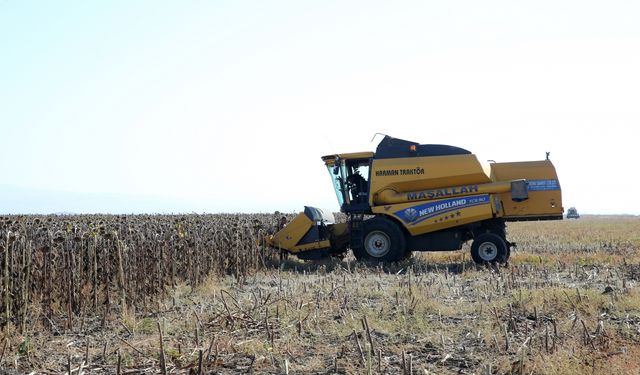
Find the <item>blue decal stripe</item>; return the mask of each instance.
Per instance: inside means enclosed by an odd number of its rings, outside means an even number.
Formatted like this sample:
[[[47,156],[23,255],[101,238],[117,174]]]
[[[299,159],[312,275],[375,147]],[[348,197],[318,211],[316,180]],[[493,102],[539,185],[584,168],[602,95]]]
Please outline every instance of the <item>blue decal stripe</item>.
[[[466,205],[450,209],[444,211],[440,211],[437,213],[421,218],[418,220],[409,224],[414,225],[421,222],[440,215],[446,213],[458,210],[481,205],[486,205],[490,203],[488,202],[481,202],[473,204],[467,205]]]
[[[464,197],[459,197],[427,202],[396,211],[394,214],[405,222],[412,225],[437,216],[454,211],[466,208],[490,203],[490,199],[488,194],[480,195]]]
[[[527,182],[529,191],[541,191],[560,190],[559,182],[555,179],[545,179],[541,180],[528,180]]]

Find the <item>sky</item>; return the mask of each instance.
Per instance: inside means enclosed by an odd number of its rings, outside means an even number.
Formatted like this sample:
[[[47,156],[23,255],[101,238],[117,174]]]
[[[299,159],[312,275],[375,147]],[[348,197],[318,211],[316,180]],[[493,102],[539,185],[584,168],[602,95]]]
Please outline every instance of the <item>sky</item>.
[[[274,212],[300,211],[306,205],[339,210],[328,174],[320,157],[326,154],[374,150],[380,138],[370,142],[376,132],[422,143],[449,144],[472,150],[480,160],[512,161],[541,160],[549,150],[563,189],[563,205],[589,214],[640,214],[640,200],[633,197],[640,182],[637,134],[640,120],[640,3],[631,1],[300,1],[105,1],[101,2],[0,0],[0,213]]]

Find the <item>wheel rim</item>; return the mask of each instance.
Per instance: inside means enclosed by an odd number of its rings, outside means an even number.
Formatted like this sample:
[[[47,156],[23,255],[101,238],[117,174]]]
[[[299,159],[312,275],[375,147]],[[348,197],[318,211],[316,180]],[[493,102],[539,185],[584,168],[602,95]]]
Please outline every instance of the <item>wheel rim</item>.
[[[390,251],[391,247],[391,242],[389,236],[385,233],[381,231],[373,231],[366,236],[365,241],[365,249],[368,254],[373,257],[379,258],[385,255]]]
[[[490,262],[495,260],[497,256],[498,252],[498,248],[496,244],[492,242],[484,242],[479,245],[478,250],[478,255],[483,261]]]

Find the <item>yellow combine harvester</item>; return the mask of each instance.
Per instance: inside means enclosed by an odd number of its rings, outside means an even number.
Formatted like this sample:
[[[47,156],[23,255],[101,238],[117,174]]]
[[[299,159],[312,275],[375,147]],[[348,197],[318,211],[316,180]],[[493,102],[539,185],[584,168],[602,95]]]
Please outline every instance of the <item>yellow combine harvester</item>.
[[[474,154],[462,148],[445,145],[425,145],[385,136],[374,152],[366,152],[329,155],[321,157],[329,171],[341,209],[348,216],[347,223],[336,223],[331,211],[308,207],[278,233],[265,239],[268,246],[290,252],[305,260],[343,254],[350,247],[356,258],[362,260],[396,261],[410,256],[413,251],[459,250],[466,241],[472,240],[471,253],[473,260],[478,263],[492,262],[505,263],[509,257],[513,244],[506,240],[505,221],[563,219],[561,189],[555,169],[550,160],[503,163],[491,163],[483,167]]]

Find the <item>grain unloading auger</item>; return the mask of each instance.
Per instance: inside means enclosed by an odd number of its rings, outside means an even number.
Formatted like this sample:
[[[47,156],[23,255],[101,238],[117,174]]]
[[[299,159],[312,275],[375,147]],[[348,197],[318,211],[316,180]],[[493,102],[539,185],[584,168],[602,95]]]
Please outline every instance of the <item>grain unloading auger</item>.
[[[385,136],[374,152],[366,152],[329,155],[321,157],[329,171],[342,212],[347,215],[347,223],[336,223],[331,211],[308,207],[286,226],[274,235],[264,239],[268,246],[286,251],[304,259],[312,259],[342,254],[350,248],[358,260],[396,261],[407,257],[414,251],[460,250],[465,242],[472,240],[471,255],[476,263],[494,262],[505,263],[509,257],[512,244],[506,239],[505,222],[511,221],[563,219],[561,190],[555,168],[549,159],[538,161],[481,164],[473,153],[459,147],[444,145],[425,145]]]

